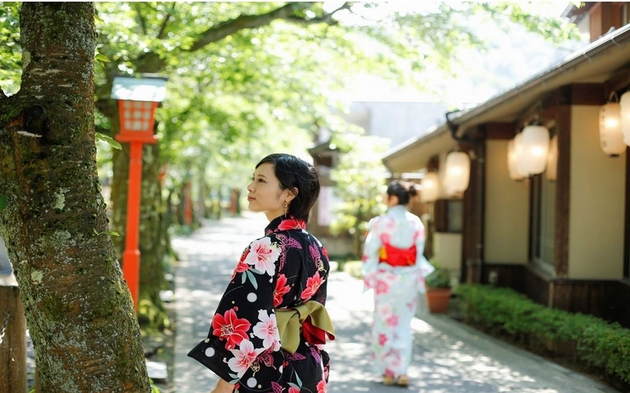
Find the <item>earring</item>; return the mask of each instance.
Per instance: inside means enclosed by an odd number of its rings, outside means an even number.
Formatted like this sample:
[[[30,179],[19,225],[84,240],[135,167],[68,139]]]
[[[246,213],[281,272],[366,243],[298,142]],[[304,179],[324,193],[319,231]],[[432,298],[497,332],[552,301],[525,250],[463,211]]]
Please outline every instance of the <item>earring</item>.
[[[284,207],[285,212],[283,213],[286,215],[288,215],[289,206],[288,202],[285,202]]]

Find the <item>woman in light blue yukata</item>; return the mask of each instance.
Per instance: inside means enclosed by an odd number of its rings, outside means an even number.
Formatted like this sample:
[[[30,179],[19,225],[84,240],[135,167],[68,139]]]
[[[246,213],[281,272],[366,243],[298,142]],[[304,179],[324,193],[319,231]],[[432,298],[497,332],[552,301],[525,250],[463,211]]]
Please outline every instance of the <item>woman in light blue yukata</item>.
[[[383,377],[382,382],[387,385],[409,386],[407,370],[411,360],[413,340],[411,321],[416,312],[418,293],[424,293],[424,278],[435,269],[423,255],[425,240],[424,226],[418,217],[408,211],[407,206],[412,198],[418,194],[415,185],[400,181],[393,181],[388,186],[384,201],[387,206],[386,213],[371,220],[369,224],[369,230],[364,246],[362,271],[366,289],[374,289],[374,319],[372,329],[372,346],[375,372]]]

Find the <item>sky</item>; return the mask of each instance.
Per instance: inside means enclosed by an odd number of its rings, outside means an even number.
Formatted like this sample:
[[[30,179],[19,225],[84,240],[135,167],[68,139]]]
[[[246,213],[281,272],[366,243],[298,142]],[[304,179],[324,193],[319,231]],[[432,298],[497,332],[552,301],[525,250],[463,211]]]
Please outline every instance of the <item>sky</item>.
[[[451,78],[428,74],[428,80],[437,80],[438,90],[442,92],[442,100],[447,107],[462,108],[477,105],[525,80],[543,70],[586,43],[575,43],[557,48],[535,34],[526,32],[522,29],[516,29],[509,34],[498,34],[495,26],[478,24],[480,34],[490,42],[492,47],[483,55],[476,51],[459,51],[465,62],[459,70],[460,76]],[[435,101],[436,97],[409,87],[401,87],[378,77],[362,75],[350,84],[349,90],[339,96],[348,100],[404,101]],[[534,14],[553,15],[560,15],[571,2],[552,0],[538,0],[534,1],[520,1],[522,7]],[[393,10],[425,11],[437,5],[437,1],[399,1],[389,1],[389,7]],[[379,15],[382,16],[383,2],[379,2]]]

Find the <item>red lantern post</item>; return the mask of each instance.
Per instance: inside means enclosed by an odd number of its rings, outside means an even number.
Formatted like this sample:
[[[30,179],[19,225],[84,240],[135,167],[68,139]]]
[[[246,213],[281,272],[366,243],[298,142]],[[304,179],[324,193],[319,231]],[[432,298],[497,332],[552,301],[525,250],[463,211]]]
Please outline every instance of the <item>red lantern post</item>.
[[[164,92],[165,78],[145,78],[115,77],[112,98],[119,98],[119,112],[121,128],[120,133],[115,137],[119,142],[130,143],[130,159],[128,183],[127,216],[125,239],[125,250],[123,254],[123,275],[127,282],[130,290],[136,312],[138,307],[140,267],[139,231],[142,173],[142,163],[143,147],[145,143],[153,144],[158,141],[153,132],[155,111],[159,102],[164,99]]]

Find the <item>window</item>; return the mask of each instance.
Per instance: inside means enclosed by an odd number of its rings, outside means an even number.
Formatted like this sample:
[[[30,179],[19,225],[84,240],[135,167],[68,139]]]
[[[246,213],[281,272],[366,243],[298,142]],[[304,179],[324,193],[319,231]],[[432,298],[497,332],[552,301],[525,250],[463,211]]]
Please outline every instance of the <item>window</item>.
[[[530,259],[534,264],[551,273],[554,271],[555,257],[555,239],[556,235],[555,226],[556,210],[555,206],[556,196],[556,185],[555,181],[547,180],[546,172],[542,174],[531,177],[531,199],[530,254]]]
[[[460,233],[463,229],[463,201],[460,199],[453,199],[445,200],[437,200],[435,206],[435,230],[438,232],[445,232]]]
[[[630,8],[628,4],[627,3],[622,5],[620,10],[621,24],[620,26],[624,26],[629,23],[630,23]]]

